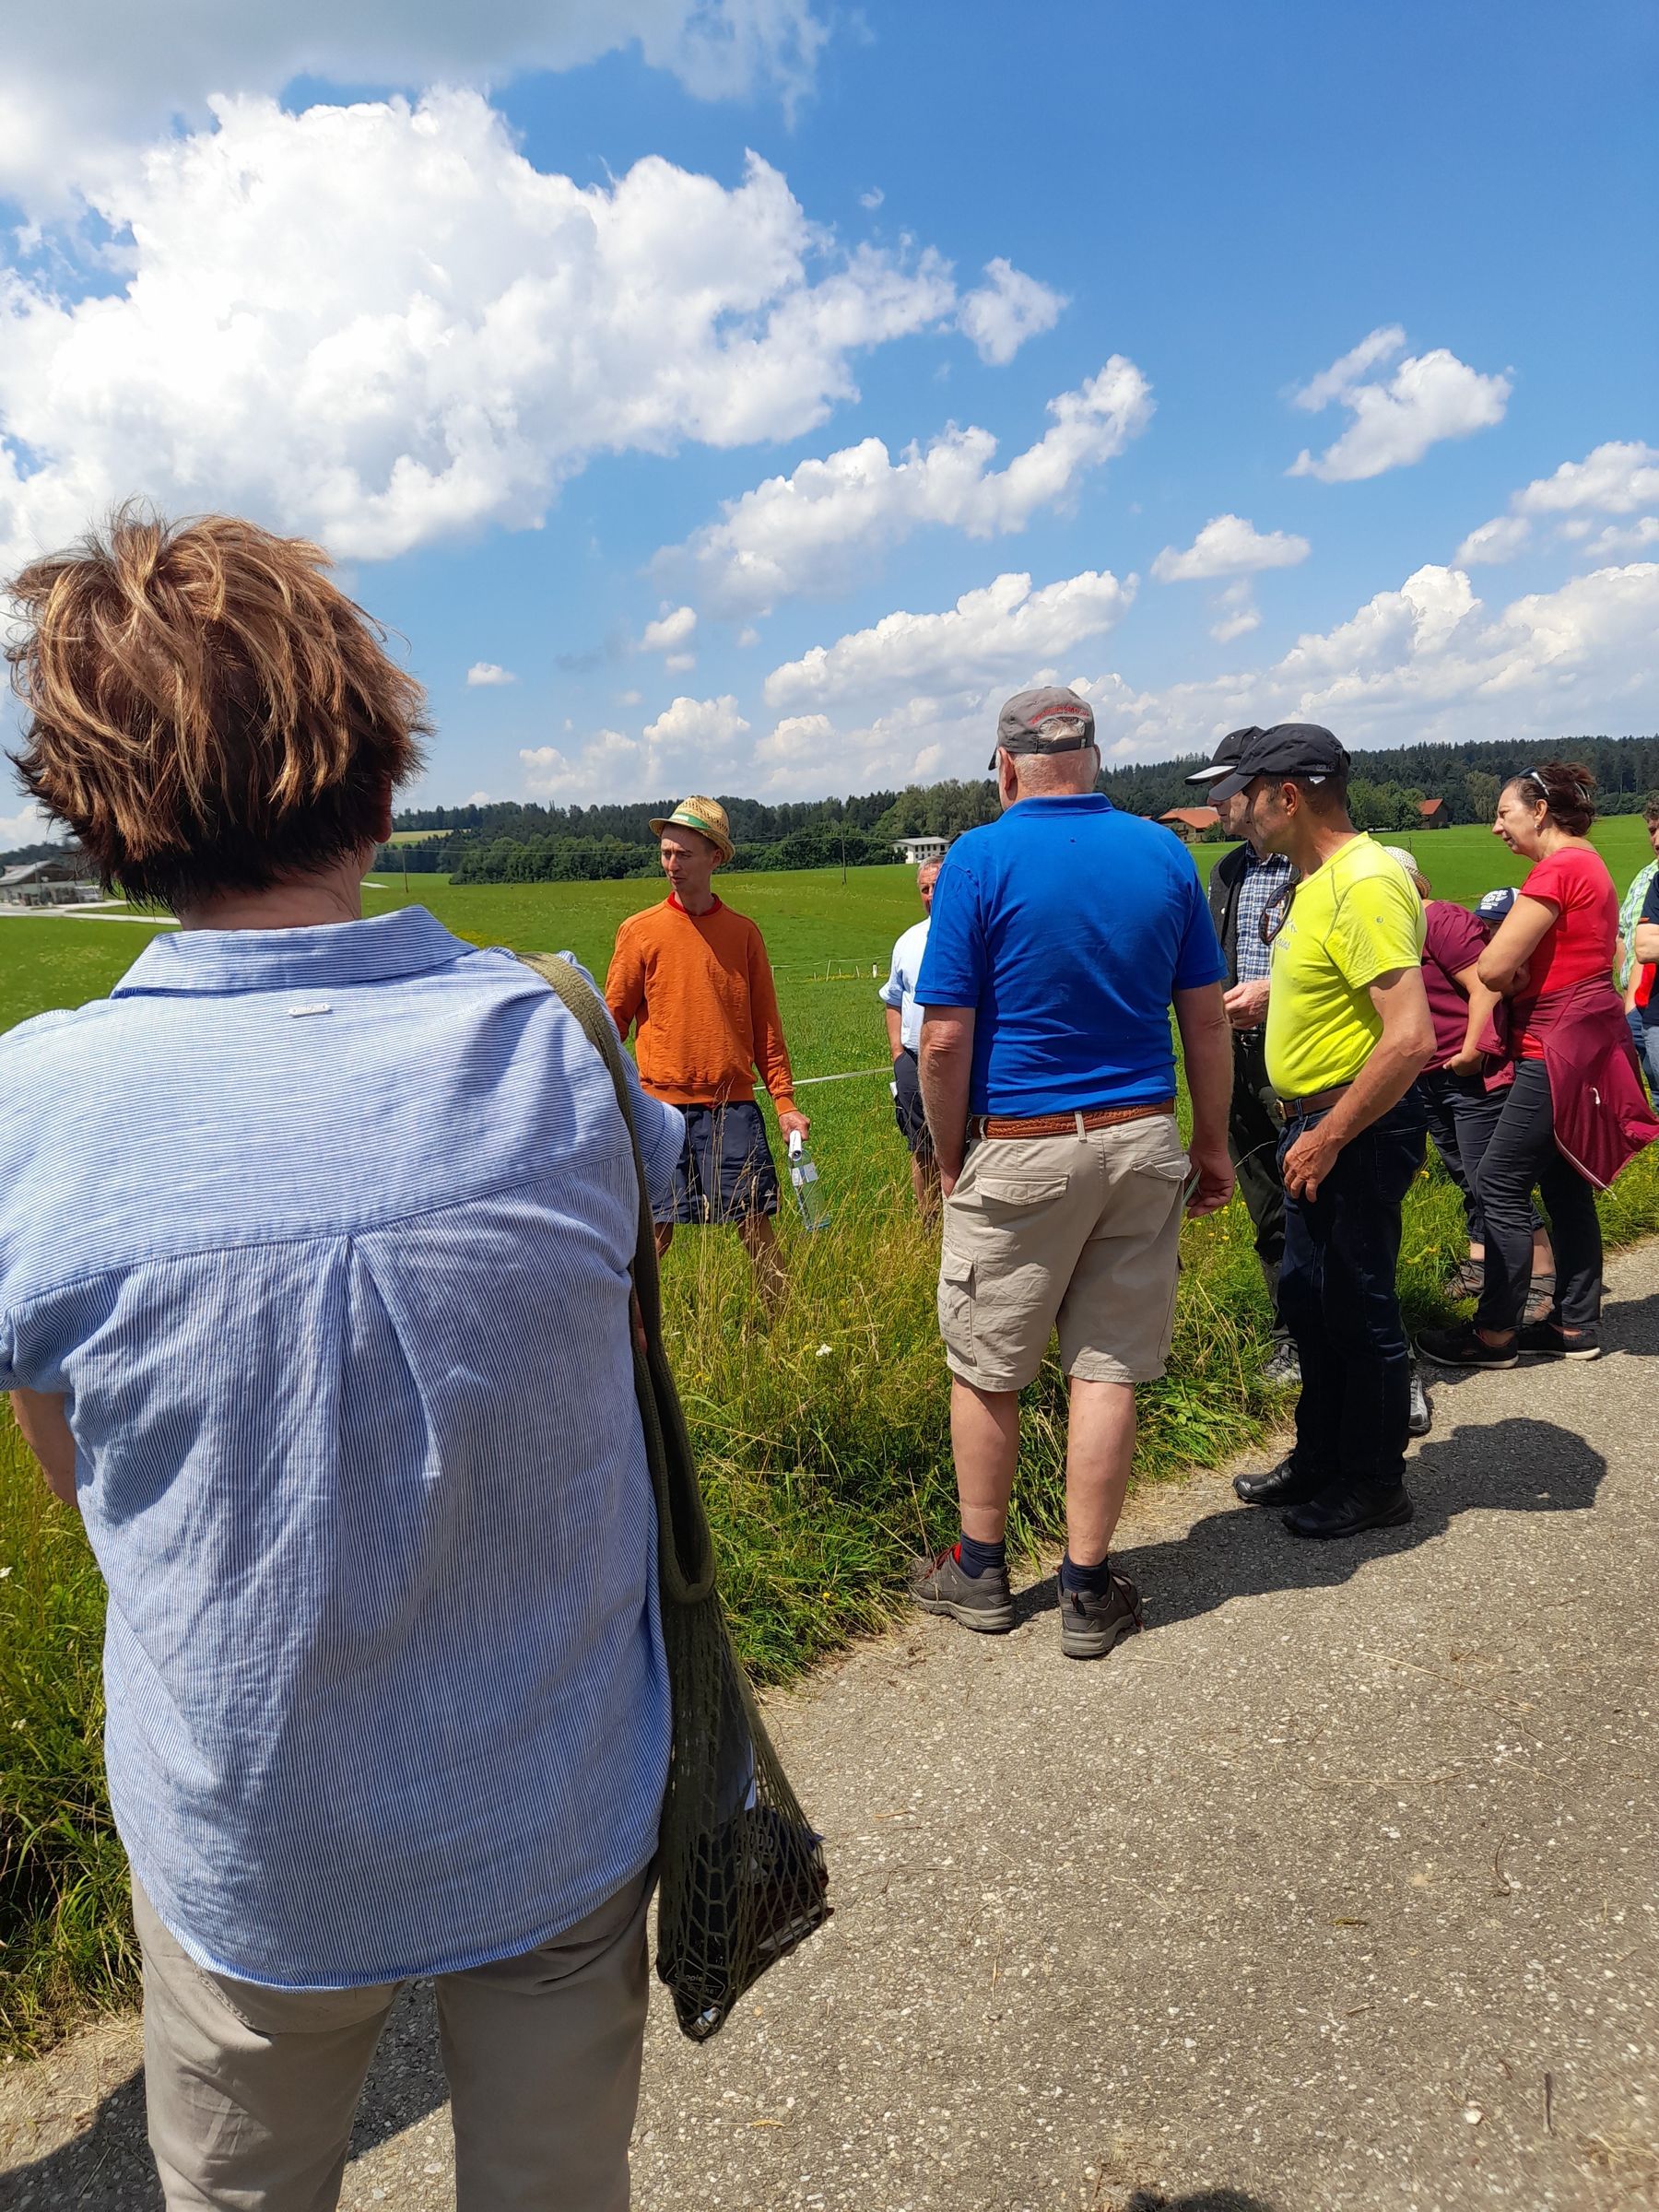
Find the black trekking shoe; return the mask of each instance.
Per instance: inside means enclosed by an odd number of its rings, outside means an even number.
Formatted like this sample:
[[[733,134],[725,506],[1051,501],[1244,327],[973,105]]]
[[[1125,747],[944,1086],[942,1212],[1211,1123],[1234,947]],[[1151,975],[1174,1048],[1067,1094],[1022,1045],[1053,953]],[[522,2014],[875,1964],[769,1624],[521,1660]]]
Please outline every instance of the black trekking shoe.
[[[1307,1538],[1335,1539],[1407,1524],[1413,1517],[1413,1505],[1403,1483],[1388,1485],[1351,1484],[1334,1486],[1315,1499],[1294,1508],[1281,1516],[1284,1526],[1294,1535]]]
[[[1522,1326],[1517,1340],[1518,1350],[1523,1354],[1547,1358],[1591,1360],[1601,1357],[1602,1347],[1597,1331],[1586,1328],[1568,1333],[1559,1324],[1546,1320]]]
[[[1325,1486],[1328,1478],[1306,1476],[1297,1470],[1289,1458],[1265,1473],[1235,1477],[1232,1487],[1238,1498],[1246,1504],[1264,1506],[1290,1506],[1312,1498]]]
[[[1500,1347],[1488,1344],[1471,1322],[1464,1322],[1448,1328],[1421,1330],[1415,1342],[1418,1353],[1439,1366],[1499,1371],[1515,1367],[1519,1353],[1515,1338]]]

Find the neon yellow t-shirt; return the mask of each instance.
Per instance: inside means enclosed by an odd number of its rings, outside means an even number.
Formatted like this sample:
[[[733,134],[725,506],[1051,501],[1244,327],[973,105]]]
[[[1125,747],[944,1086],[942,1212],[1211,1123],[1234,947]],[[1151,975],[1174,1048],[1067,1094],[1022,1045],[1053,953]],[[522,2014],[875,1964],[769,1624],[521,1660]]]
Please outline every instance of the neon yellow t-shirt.
[[[1424,907],[1410,878],[1371,838],[1361,832],[1297,886],[1288,914],[1274,942],[1265,1040],[1266,1072],[1276,1091],[1287,1100],[1307,1096],[1351,1079],[1359,1072],[1382,1032],[1367,987],[1385,973],[1420,964],[1425,936]]]

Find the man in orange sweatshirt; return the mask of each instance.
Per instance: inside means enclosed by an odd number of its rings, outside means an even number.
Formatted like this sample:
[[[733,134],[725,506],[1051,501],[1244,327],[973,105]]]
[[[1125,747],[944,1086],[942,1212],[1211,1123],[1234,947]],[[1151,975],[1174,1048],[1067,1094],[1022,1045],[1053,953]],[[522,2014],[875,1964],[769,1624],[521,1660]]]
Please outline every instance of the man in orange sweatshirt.
[[[626,920],[618,932],[605,988],[607,1005],[624,1040],[634,1027],[640,1079],[646,1094],[678,1107],[686,1121],[686,1141],[675,1176],[671,1209],[655,1229],[659,1253],[666,1253],[677,1223],[736,1225],[768,1303],[776,1305],[785,1283],[771,1218],[779,1208],[779,1184],[753,1083],[758,1069],[773,1101],[782,1137],[806,1134],[810,1123],[794,1106],[792,1072],[764,941],[756,924],[728,909],[712,889],[712,877],[734,853],[726,811],[712,799],[694,795],[682,801],[670,817],[652,821],[670,889],[666,900]]]

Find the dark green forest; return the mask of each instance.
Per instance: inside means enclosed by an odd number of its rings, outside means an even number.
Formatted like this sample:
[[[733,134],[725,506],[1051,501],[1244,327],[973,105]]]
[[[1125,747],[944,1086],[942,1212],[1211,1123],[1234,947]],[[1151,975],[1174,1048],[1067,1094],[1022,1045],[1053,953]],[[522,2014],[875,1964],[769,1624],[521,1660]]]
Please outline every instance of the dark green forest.
[[[395,817],[398,830],[430,832],[422,841],[383,849],[377,865],[417,872],[446,872],[461,882],[578,880],[655,875],[658,862],[649,820],[672,812],[673,798],[634,804],[561,807],[519,803],[408,809]],[[1441,798],[1454,824],[1490,821],[1503,777],[1550,757],[1582,760],[1596,776],[1603,813],[1635,812],[1659,786],[1659,735],[1615,738],[1585,735],[1517,744],[1422,745],[1354,754],[1349,800],[1359,827],[1376,830],[1421,827],[1420,801]],[[911,835],[952,836],[996,817],[995,785],[987,779],[774,806],[733,794],[720,794],[731,822],[741,869],[777,869],[891,864],[897,840]],[[1207,756],[1105,770],[1098,787],[1125,810],[1154,818],[1171,808],[1204,804],[1204,793],[1184,780]]]

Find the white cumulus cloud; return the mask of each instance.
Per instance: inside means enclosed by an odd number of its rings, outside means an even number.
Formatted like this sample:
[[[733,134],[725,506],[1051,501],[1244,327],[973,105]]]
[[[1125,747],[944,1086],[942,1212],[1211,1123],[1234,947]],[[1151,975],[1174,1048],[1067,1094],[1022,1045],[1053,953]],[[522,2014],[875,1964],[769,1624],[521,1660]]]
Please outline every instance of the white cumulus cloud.
[[[6,26],[5,76],[0,81],[0,191],[36,205],[59,203],[65,187],[109,171],[128,146],[163,135],[180,119],[197,128],[216,93],[278,93],[296,77],[417,89],[435,83],[484,88],[524,70],[565,70],[635,43],[646,64],[674,73],[696,96],[712,99],[772,91],[790,101],[809,85],[827,31],[810,0],[236,0],[229,6],[179,5],[162,26],[152,10],[111,0],[66,0],[60,6],[10,11]]]
[[[1524,516],[1511,515],[1495,518],[1468,534],[1460,544],[1453,557],[1458,567],[1500,564],[1513,559],[1524,547],[1531,535],[1531,524]]]
[[[18,813],[0,816],[0,853],[43,842],[62,840],[65,834],[62,826],[49,818],[36,802],[26,800]]]
[[[1213,518],[1198,532],[1191,547],[1182,551],[1166,546],[1151,563],[1151,574],[1160,582],[1201,581],[1299,565],[1312,551],[1307,538],[1281,531],[1262,534],[1248,521],[1230,512]]]
[[[176,506],[234,505],[278,525],[316,533],[345,557],[383,558],[484,525],[537,525],[562,482],[603,451],[669,453],[685,441],[722,447],[802,435],[856,391],[852,365],[865,350],[949,321],[959,302],[948,265],[932,252],[836,249],[769,164],[751,155],[735,187],[648,156],[621,176],[589,187],[533,166],[483,98],[465,91],[287,112],[266,99],[218,100],[215,128],[160,140],[98,189],[96,210],[119,240],[94,297],[59,293],[44,255],[0,276],[0,557],[13,562],[76,534],[91,512],[135,491]]]
[[[984,429],[950,426],[924,448],[912,443],[895,462],[883,441],[874,437],[801,465],[788,477],[774,477],[724,506],[723,519],[658,556],[657,566],[667,573],[690,572],[699,598],[712,612],[735,618],[765,612],[789,596],[830,596],[868,575],[873,560],[924,525],[954,527],[977,539],[1021,530],[1038,511],[1064,503],[1087,471],[1111,459],[1144,429],[1153,411],[1149,384],[1132,360],[1114,354],[1094,378],[1049,402],[1052,428],[998,471],[992,468],[997,441]]]
[[[472,665],[466,672],[465,682],[468,688],[493,688],[512,685],[518,681],[516,675],[498,664],[481,661]]]
[[[1563,463],[1548,477],[1535,479],[1511,497],[1507,512],[1479,526],[1465,537],[1453,558],[1462,564],[1493,563],[1512,559],[1531,541],[1534,518],[1563,517],[1559,533],[1570,540],[1589,540],[1594,524],[1585,518],[1597,514],[1625,515],[1659,502],[1659,449],[1638,441],[1608,441],[1595,448],[1581,462]],[[1602,555],[1642,549],[1653,541],[1638,524],[1634,534],[1603,530],[1593,549]]]
[[[1305,448],[1288,473],[1292,476],[1312,476],[1328,482],[1361,480],[1418,461],[1434,442],[1467,435],[1502,420],[1512,387],[1507,375],[1479,373],[1443,347],[1399,360],[1386,382],[1370,373],[1400,353],[1406,340],[1398,325],[1378,329],[1292,395],[1297,406],[1316,413],[1336,400],[1355,417],[1348,429],[1317,458]]]
[[[1213,606],[1217,618],[1210,629],[1210,635],[1217,642],[1227,643],[1255,629],[1261,623],[1261,615],[1254,603],[1249,580],[1245,578],[1229,586],[1218,595]]]
[[[1595,570],[1548,594],[1526,594],[1494,611],[1478,599],[1462,571],[1431,564],[1417,569],[1398,588],[1379,593],[1332,630],[1305,634],[1274,663],[1211,679],[1139,692],[1114,673],[1088,685],[1104,738],[1116,758],[1160,758],[1181,749],[1195,750],[1244,720],[1309,719],[1331,726],[1351,747],[1382,747],[1409,741],[1554,736],[1581,730],[1638,728],[1659,676],[1659,561]]]
[[[524,796],[559,804],[646,797],[724,788],[751,779],[750,727],[733,695],[706,700],[679,696],[636,736],[606,727],[565,747],[549,745],[519,750]]]
[[[1511,503],[1513,512],[1534,516],[1584,512],[1623,514],[1659,500],[1659,448],[1633,441],[1611,441],[1594,448],[1582,463],[1562,463],[1549,477],[1535,479],[1514,496]]]
[[[672,653],[683,647],[696,630],[698,618],[695,609],[688,606],[681,606],[648,624],[641,639],[641,650]]]
[[[990,282],[963,297],[958,313],[958,325],[974,345],[982,359],[994,365],[1006,365],[1028,338],[1052,328],[1067,301],[1064,296],[1012,266],[1006,258],[996,257],[987,264],[984,273]]]
[[[848,697],[901,694],[907,690],[971,687],[1003,669],[1036,667],[1114,628],[1133,600],[1136,579],[1121,582],[1110,572],[1087,571],[1033,592],[1029,573],[1004,573],[979,590],[963,594],[950,610],[927,614],[894,612],[871,628],[852,633],[771,670],[763,688],[766,703],[772,708],[823,707]]]

